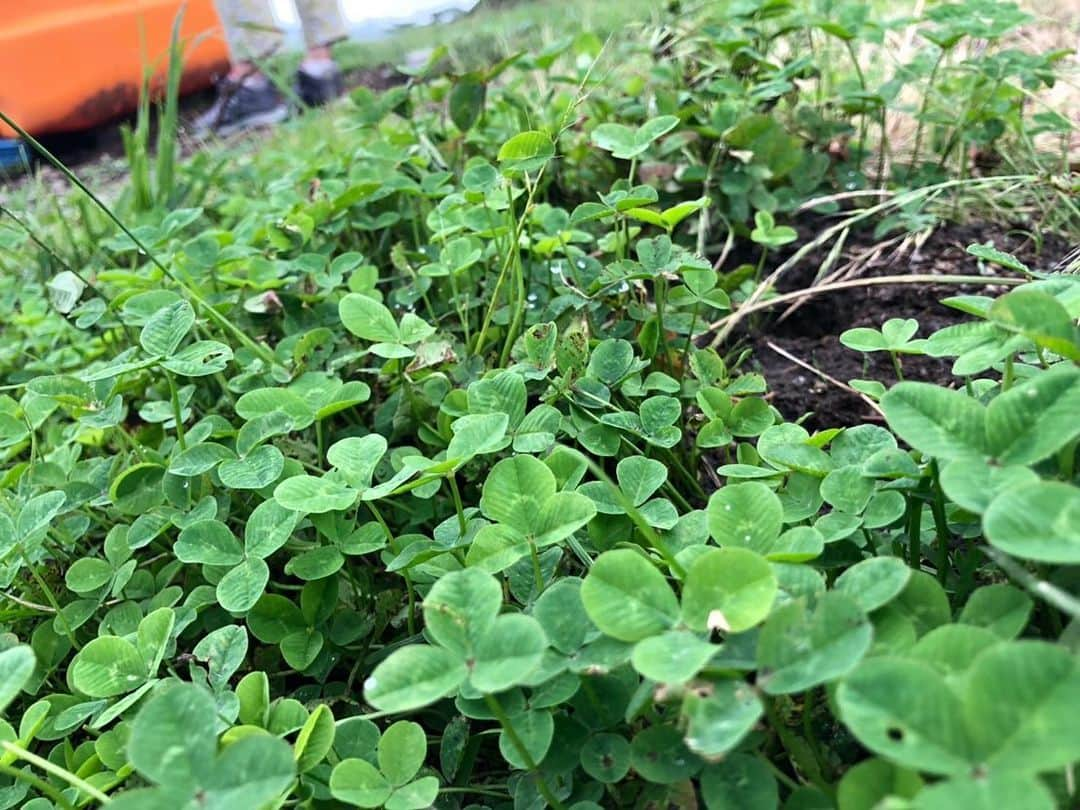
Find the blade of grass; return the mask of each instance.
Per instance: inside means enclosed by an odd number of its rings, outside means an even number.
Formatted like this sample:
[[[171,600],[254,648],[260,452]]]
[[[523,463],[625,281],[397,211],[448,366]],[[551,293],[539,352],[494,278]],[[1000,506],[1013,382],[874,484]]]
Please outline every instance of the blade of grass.
[[[0,120],[10,127],[35,150],[67,178],[66,179],[86,194],[106,215],[167,278],[183,290],[200,312],[212,320],[231,335],[240,343],[252,351],[269,366],[275,365],[274,355],[268,348],[257,343],[206,301],[197,290],[174,274],[123,222],[77,175],[38,141],[5,113],[0,110]]]
[[[182,4],[174,19],[169,48],[169,60],[165,92],[159,124],[157,144],[156,186],[157,202],[167,204],[173,196],[175,181],[175,168],[178,121],[179,117],[179,92],[183,66],[183,44],[180,38],[180,32],[187,6]]]

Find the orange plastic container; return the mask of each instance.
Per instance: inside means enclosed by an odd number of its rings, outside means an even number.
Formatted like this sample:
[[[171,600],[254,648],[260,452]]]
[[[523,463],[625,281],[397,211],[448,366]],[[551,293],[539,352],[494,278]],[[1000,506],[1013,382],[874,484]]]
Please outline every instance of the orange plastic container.
[[[173,23],[182,6],[186,6],[181,33],[184,43],[185,70],[181,90],[187,92],[208,85],[213,75],[227,69],[227,53],[212,0],[5,0],[0,2],[0,109],[33,135],[84,129],[135,110],[146,70],[151,69],[158,87],[166,74]],[[16,135],[0,122],[0,138]]]

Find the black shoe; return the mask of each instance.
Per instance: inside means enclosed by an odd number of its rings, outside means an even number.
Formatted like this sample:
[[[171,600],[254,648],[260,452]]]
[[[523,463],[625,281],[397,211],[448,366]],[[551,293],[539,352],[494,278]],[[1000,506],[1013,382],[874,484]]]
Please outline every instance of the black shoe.
[[[344,90],[344,82],[342,73],[336,64],[330,63],[324,69],[314,70],[304,64],[297,70],[295,87],[297,94],[306,106],[313,107],[325,105],[343,94]]]
[[[285,119],[289,113],[280,93],[268,79],[260,77],[261,81],[249,78],[241,81],[224,80],[218,84],[218,95],[214,104],[194,121],[193,128],[197,134],[206,134],[212,132],[223,137],[245,129],[277,123]]]

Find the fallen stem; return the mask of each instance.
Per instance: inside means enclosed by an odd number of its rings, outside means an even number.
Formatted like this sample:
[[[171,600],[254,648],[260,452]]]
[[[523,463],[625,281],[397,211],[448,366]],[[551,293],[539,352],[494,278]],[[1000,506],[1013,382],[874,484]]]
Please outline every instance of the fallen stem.
[[[841,231],[891,208],[900,207],[921,200],[930,199],[948,189],[963,185],[977,186],[1028,181],[1034,179],[1032,175],[984,178],[967,178],[947,181],[934,185],[912,190],[891,197],[879,204],[863,209],[824,230],[821,234],[804,245],[773,271],[763,283],[758,285],[742,308],[718,323],[722,328],[713,345],[723,341],[744,315],[755,310],[747,308],[753,305],[774,286],[779,277],[796,265],[809,254]],[[830,199],[826,197],[811,201],[805,205],[819,204]]]
[[[878,404],[873,399],[847,384],[816,368],[780,347],[771,341],[766,341],[766,346],[789,361],[843,390],[859,397],[868,405],[884,418],[884,413]]]
[[[995,285],[1017,286],[1026,283],[1029,279],[1008,277],[987,276],[893,275],[837,282],[778,295],[765,301],[749,301],[733,313],[710,324],[710,330],[721,330],[708,345],[714,347],[721,343],[737,322],[746,315],[771,308],[775,305],[840,290],[871,286],[881,286],[905,284],[965,284],[990,286]]]

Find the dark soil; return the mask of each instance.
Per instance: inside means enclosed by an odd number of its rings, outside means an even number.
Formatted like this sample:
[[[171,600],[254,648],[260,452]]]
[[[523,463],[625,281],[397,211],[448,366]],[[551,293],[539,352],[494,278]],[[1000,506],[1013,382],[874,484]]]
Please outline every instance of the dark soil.
[[[838,335],[853,327],[877,327],[890,318],[915,318],[920,326],[917,337],[926,337],[937,330],[972,318],[939,302],[943,298],[960,294],[1001,294],[1006,288],[944,283],[858,287],[811,297],[782,320],[783,304],[742,336],[754,349],[750,363],[767,378],[773,405],[790,421],[809,414],[804,423],[810,430],[880,421],[880,417],[861,397],[797,365],[770,348],[769,342],[842,383],[855,379],[876,379],[888,386],[897,381],[888,353],[863,354],[842,346]],[[920,247],[885,254],[859,272],[859,277],[918,274],[937,275],[980,275],[979,261],[965,252],[968,244],[988,242],[1015,255],[1033,269],[1049,269],[1070,251],[1064,239],[1048,237],[1040,249],[1029,236],[991,224],[967,225],[940,225]],[[952,385],[951,361],[919,356],[902,357],[904,378]],[[809,287],[823,257],[808,257],[804,266],[793,268],[780,282],[781,292]],[[874,248],[869,233],[845,249],[846,258]],[[1014,275],[1002,268],[993,268],[994,275]]]

